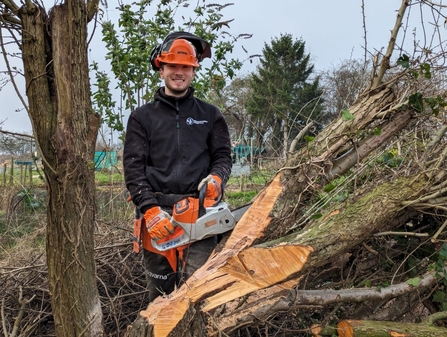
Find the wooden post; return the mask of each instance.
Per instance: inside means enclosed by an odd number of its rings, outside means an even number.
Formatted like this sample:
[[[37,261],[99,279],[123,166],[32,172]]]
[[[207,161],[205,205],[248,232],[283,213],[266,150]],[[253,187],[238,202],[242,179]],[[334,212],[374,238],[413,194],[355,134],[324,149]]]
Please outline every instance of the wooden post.
[[[28,165],[29,169],[29,177],[30,187],[32,187],[33,183],[32,167],[32,165]]]
[[[2,175],[3,177],[3,185],[6,186],[7,179],[6,181],[7,164],[5,162],[3,165]]]
[[[10,186],[13,186],[14,180],[14,161],[12,157],[11,159],[10,176],[10,180],[9,182]]]
[[[242,173],[240,176],[240,191],[243,192],[244,192],[245,188],[244,187],[245,181],[244,183],[245,177],[244,173],[243,175]]]
[[[21,186],[24,186],[25,181],[26,177],[26,169],[24,172],[24,165],[22,164],[20,164],[19,167],[20,168],[19,173],[19,181]]]

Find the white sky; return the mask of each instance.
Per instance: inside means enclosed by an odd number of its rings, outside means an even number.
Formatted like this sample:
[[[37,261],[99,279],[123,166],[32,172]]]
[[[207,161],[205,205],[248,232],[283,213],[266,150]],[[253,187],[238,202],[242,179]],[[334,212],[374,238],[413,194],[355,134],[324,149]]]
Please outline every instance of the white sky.
[[[265,43],[270,44],[271,40],[283,34],[290,33],[295,39],[302,38],[306,43],[306,52],[311,54],[316,71],[322,71],[334,67],[342,61],[350,58],[363,59],[365,52],[363,48],[365,44],[361,0],[232,0],[233,6],[226,7],[223,11],[225,19],[235,18],[230,25],[231,33],[252,33],[253,37],[242,42],[249,54],[261,54]],[[401,0],[364,0],[365,6],[367,38],[367,51],[374,52],[386,47],[396,18],[396,12],[401,4]],[[3,130],[22,133],[31,133],[31,125],[26,112],[22,107],[11,85],[0,90],[0,126]],[[97,62],[102,58],[97,56],[105,53],[101,45],[100,29],[97,29],[96,41],[91,48]],[[116,12],[114,4],[115,0],[109,0],[109,17],[112,21],[117,22],[113,17]],[[234,56],[242,60],[247,56],[240,45],[236,47]],[[243,68],[242,73],[253,71],[258,63],[256,60],[251,64],[247,62]],[[420,18],[418,9],[414,8],[411,13],[415,17],[414,22],[419,22]],[[4,60],[0,57],[0,71],[5,69]],[[214,1],[223,4],[231,1]],[[46,0],[45,2],[51,5],[54,1]],[[427,16],[429,22],[431,18]]]

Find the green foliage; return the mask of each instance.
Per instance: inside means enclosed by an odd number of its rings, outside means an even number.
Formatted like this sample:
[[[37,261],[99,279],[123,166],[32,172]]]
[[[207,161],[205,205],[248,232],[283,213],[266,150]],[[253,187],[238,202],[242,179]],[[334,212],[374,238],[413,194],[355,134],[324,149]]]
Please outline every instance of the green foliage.
[[[417,92],[409,97],[409,106],[415,110],[417,112],[423,112],[424,108],[423,101],[423,97],[421,93]]]
[[[421,113],[425,111],[425,107],[427,106],[431,109],[435,116],[439,116],[438,115],[441,109],[445,108],[447,104],[443,98],[439,94],[435,97],[424,97],[422,93],[417,92],[409,96],[408,106],[415,110],[417,112]],[[428,63],[419,64],[419,68],[412,70],[411,73],[414,78],[417,79],[421,76],[429,81],[432,77],[432,66]],[[407,55],[403,55],[397,60],[397,64],[409,70],[411,63],[409,58]]]
[[[322,103],[318,98],[322,95],[318,77],[311,78],[314,73],[314,67],[310,60],[310,54],[305,54],[305,43],[302,39],[295,40],[289,33],[273,39],[270,44],[265,43],[260,60],[261,65],[258,69],[258,73],[253,73],[250,82],[251,91],[247,106],[247,112],[252,115],[253,123],[257,125],[257,146],[264,147],[264,142],[271,141],[271,147],[279,150],[283,145],[284,133],[280,131],[286,129],[290,140],[294,138],[308,121],[316,118],[323,108]],[[270,135],[270,139],[266,139],[266,135]]]
[[[16,198],[18,199],[23,203],[25,210],[32,210],[40,208],[41,204],[34,196],[31,190],[27,189],[22,189],[17,193]]]
[[[246,204],[250,202],[256,196],[257,192],[258,191],[252,190],[248,191],[226,191],[225,194],[226,197],[225,200],[232,208],[235,208]]]
[[[419,277],[415,277],[415,278],[410,279],[407,281],[407,285],[408,284],[412,286],[416,286],[415,287],[419,285],[421,281],[421,278]]]
[[[435,116],[439,116],[438,115],[441,109],[445,108],[447,106],[447,102],[439,95],[435,96],[437,97],[428,97],[424,98],[425,103],[430,107],[433,112]]]
[[[431,79],[431,68],[429,64],[427,63],[423,63],[425,64],[420,65],[420,71],[425,78],[427,79]]]
[[[380,285],[377,286],[377,288],[379,291],[383,288],[391,286],[390,285],[390,283],[387,279],[386,281],[382,281],[380,284]]]
[[[354,118],[354,117],[350,112],[349,110],[343,110],[342,113],[342,117],[343,121],[347,121],[355,119]]]
[[[383,164],[387,166],[392,168],[396,168],[400,166],[401,165],[403,161],[403,157],[398,156],[397,150],[393,149],[390,149],[390,150],[384,153],[380,156],[377,158],[376,162],[380,164]]]
[[[447,275],[445,271],[445,267],[447,262],[447,244],[444,243],[438,251],[437,254],[437,260],[434,265],[434,269],[439,280],[443,285],[444,289],[447,287]],[[443,310],[447,310],[447,296],[445,290],[438,290],[433,293],[433,301],[439,303],[442,309]]]
[[[119,101],[125,103],[116,110],[116,104],[111,93],[111,80],[105,72],[99,69],[97,63],[93,63],[92,69],[95,73],[97,91],[93,93],[94,105],[109,128],[120,131],[124,129],[122,122],[123,110],[132,110],[150,100],[159,86],[159,73],[152,70],[150,63],[150,55],[154,47],[163,41],[166,35],[174,31],[185,31],[193,33],[209,42],[213,50],[213,54],[210,67],[199,70],[196,75],[194,85],[198,97],[205,98],[209,91],[222,89],[227,78],[232,78],[237,70],[241,68],[242,64],[239,60],[228,57],[237,41],[243,38],[250,38],[247,34],[232,35],[222,29],[229,26],[230,20],[224,21],[222,11],[227,5],[208,4],[204,1],[195,3],[196,8],[190,9],[190,0],[161,0],[156,4],[151,0],[144,0],[130,4],[121,4],[118,8],[120,15],[117,28],[111,21],[102,21],[102,32],[107,51],[106,60],[110,61],[110,67],[120,93]],[[155,12],[151,15],[147,13],[149,9]],[[182,18],[182,24],[177,23],[178,18]],[[194,17],[187,18],[190,14]]]
[[[408,56],[408,55],[403,54],[405,55],[400,56],[397,61],[397,64],[407,69],[410,67],[410,60]]]
[[[98,171],[96,172],[95,173],[95,181],[97,185],[106,185],[110,183],[123,183],[124,181],[124,177],[121,173],[102,171]]]

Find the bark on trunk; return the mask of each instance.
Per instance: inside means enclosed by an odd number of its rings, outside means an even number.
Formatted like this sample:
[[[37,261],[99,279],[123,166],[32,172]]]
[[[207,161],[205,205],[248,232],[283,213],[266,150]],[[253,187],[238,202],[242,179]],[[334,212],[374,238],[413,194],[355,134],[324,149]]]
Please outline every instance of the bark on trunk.
[[[447,336],[447,330],[446,328],[420,323],[420,324],[400,322],[369,321],[368,321],[345,320],[338,323],[337,329],[339,337],[392,337],[396,336],[415,337],[436,337]]]
[[[70,1],[66,4],[55,6],[52,10],[50,18],[46,17],[44,9],[30,5],[22,7],[20,16],[23,24],[23,58],[30,117],[42,157],[47,184],[47,220],[47,254],[49,281],[53,312],[57,336],[103,336],[101,307],[96,284],[93,238],[95,215],[94,151],[100,119],[92,110],[91,104],[87,50],[87,25],[88,15],[85,1]]]

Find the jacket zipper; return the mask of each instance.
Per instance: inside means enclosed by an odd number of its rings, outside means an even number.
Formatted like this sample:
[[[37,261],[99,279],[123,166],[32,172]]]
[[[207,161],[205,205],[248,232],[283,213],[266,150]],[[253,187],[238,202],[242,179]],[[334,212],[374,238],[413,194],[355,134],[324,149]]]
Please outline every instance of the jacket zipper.
[[[176,120],[177,138],[177,142],[178,158],[179,162],[177,166],[177,171],[176,173],[177,177],[177,181],[180,177],[180,168],[182,160],[181,154],[180,139],[180,134],[179,115],[179,104],[177,99],[176,102],[176,107],[175,105],[176,111]]]

